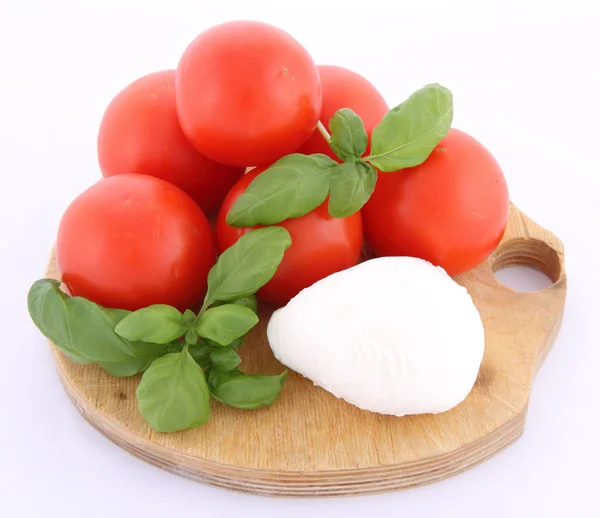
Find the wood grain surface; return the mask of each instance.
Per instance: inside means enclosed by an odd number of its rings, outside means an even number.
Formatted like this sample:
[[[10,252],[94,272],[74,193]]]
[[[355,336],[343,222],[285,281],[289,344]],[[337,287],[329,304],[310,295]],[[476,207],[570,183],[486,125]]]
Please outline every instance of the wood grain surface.
[[[366,494],[400,489],[432,482],[461,472],[489,458],[516,440],[523,432],[532,381],[554,341],[560,326],[566,297],[566,278],[562,244],[553,234],[538,225],[512,206],[504,239],[492,256],[477,268],[456,278],[471,294],[484,322],[486,341],[484,358],[475,387],[463,403],[443,414],[398,417],[380,415],[360,410],[324,391],[292,371],[279,398],[271,408],[251,411],[237,410],[213,401],[211,422],[197,429],[168,434],[153,432],[138,412],[135,393],[140,377],[114,378],[94,365],[84,366],[71,362],[53,345],[52,351],[59,375],[69,396],[84,418],[115,443],[142,459],[181,476],[227,488],[268,495],[309,496]],[[261,322],[251,333],[240,351],[243,358],[242,368],[247,372],[280,373],[283,367],[274,359],[264,335],[270,312],[262,307]],[[509,265],[532,265],[550,276],[555,284],[539,292],[522,293],[503,286],[492,272]],[[47,277],[59,278],[53,255],[47,269]]]

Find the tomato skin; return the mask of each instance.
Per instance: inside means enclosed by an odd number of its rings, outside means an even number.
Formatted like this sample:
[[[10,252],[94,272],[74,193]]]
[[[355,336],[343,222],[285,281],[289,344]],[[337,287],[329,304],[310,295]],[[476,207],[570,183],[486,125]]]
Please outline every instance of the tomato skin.
[[[146,174],[169,181],[183,190],[206,212],[216,211],[228,191],[244,172],[243,168],[224,165],[213,161],[200,153],[189,143],[180,127],[176,111],[174,82],[176,70],[164,70],[143,76],[129,85],[116,95],[107,108],[101,121],[98,138],[98,157],[103,176],[107,177],[125,173]]]
[[[320,120],[327,128],[331,118],[338,109],[349,108],[359,115],[363,121],[370,142],[372,130],[380,123],[382,118],[389,110],[387,103],[375,87],[364,77],[348,69],[339,66],[319,65],[318,68],[322,85],[322,106]],[[330,147],[316,129],[310,139],[297,151],[304,154],[323,153],[340,162]],[[368,146],[366,154],[370,151]]]
[[[380,173],[374,194],[362,210],[366,241],[377,256],[413,256],[422,258],[444,268],[449,275],[456,275],[467,271],[483,262],[496,247],[503,236],[509,213],[509,196],[505,178],[499,165],[489,151],[475,139],[462,131],[452,128],[424,163],[418,166],[391,173]]]
[[[288,230],[292,239],[292,244],[286,252],[282,261],[273,278],[256,293],[260,300],[276,306],[283,306],[303,289],[308,287],[324,277],[358,264],[362,250],[362,223],[360,211],[347,218],[333,219],[327,212],[327,199],[323,204],[304,216],[286,220],[278,224]],[[255,168],[246,174],[233,188],[225,199],[218,216],[216,224],[217,249],[220,253],[233,244],[251,228],[235,228],[228,225],[225,220],[227,214],[237,199],[256,176],[266,168]]]
[[[56,245],[57,264],[63,281],[71,295],[84,297],[106,307],[134,310],[153,304],[170,304],[182,311],[200,302],[206,291],[207,275],[215,260],[214,238],[207,219],[201,209],[181,190],[168,182],[146,175],[123,174],[100,180],[81,194],[69,205],[60,222]]]
[[[215,26],[201,33],[185,50],[178,65],[176,77],[176,91],[177,111],[183,131],[198,150],[215,161],[240,166],[256,166],[269,164],[282,156],[292,153],[308,139],[315,129],[321,110],[321,84],[316,66],[307,51],[287,33],[268,24],[252,21],[234,21]]]

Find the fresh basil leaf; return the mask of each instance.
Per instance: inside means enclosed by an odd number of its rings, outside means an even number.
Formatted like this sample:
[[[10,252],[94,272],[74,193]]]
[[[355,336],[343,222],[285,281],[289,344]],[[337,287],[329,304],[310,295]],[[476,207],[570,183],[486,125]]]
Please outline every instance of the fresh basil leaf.
[[[181,340],[177,340],[167,345],[166,349],[165,354],[168,353],[181,352],[186,344],[185,341]]]
[[[257,301],[256,296],[252,294],[238,299],[233,300],[229,302],[223,301],[217,301],[212,304],[212,307],[215,307],[229,303],[249,308],[255,313],[258,314],[258,305]]]
[[[138,341],[130,341],[114,332],[115,326],[131,312],[125,310],[104,308],[84,298],[78,297],[70,297],[60,290],[60,282],[53,279],[42,279],[35,282],[30,289],[28,296],[28,310],[33,321],[40,331],[71,359],[81,364],[95,363],[115,376],[130,376],[146,369],[153,360],[166,352],[168,346]]]
[[[188,351],[193,358],[200,367],[204,369],[210,367],[210,358],[211,348],[207,342],[200,339],[195,345],[189,347]],[[216,346],[220,349],[222,346]]]
[[[196,343],[198,339],[198,335],[195,329],[191,328],[189,329],[188,329],[185,335],[185,342],[188,344],[192,345],[196,344]]]
[[[200,315],[196,327],[197,333],[201,336],[209,339],[223,346],[227,345],[237,338],[245,334],[259,322],[258,316],[250,309],[242,306],[231,304],[227,304],[221,306],[210,308]]]
[[[366,151],[368,143],[368,137],[362,119],[352,110],[348,108],[344,108],[335,112],[329,122],[329,129],[331,133],[331,138],[330,145],[335,154],[343,161],[351,161],[362,156]]]
[[[213,366],[217,368],[221,371],[226,372],[230,371],[235,368],[240,364],[241,360],[240,356],[232,349],[228,347],[222,347],[218,349],[211,352],[210,357],[211,362]]]
[[[70,360],[76,363],[83,364],[87,364],[91,363],[87,357],[86,359],[86,357],[73,352],[67,352],[66,349],[61,347],[61,349],[64,355]],[[129,362],[124,365],[129,366]],[[109,369],[104,369],[107,370]]]
[[[244,335],[234,340],[226,346],[236,350],[240,348],[243,343],[244,339],[246,335]],[[215,349],[219,349],[223,347],[223,346],[211,340],[205,338],[201,338],[204,342],[210,346]]]
[[[187,350],[181,352],[168,354],[154,361],[144,373],[136,392],[139,411],[149,424],[153,430],[160,432],[170,432],[197,427],[207,422],[210,417],[210,410],[209,391],[203,371]]]
[[[323,203],[327,196],[329,187],[329,172],[337,163],[325,155],[321,154],[310,155],[293,154],[283,157],[253,179],[245,191],[236,201],[225,218],[228,225],[235,227],[252,227],[256,225],[272,225],[288,219],[303,216]]]
[[[239,349],[243,343],[245,336],[246,335],[244,335],[232,341],[228,346],[229,347],[235,350]]]
[[[330,196],[328,204],[328,211],[331,216],[337,218],[344,218],[349,216],[360,210],[368,200],[374,191],[377,179],[377,170],[372,166],[362,161],[346,162],[339,165],[332,176],[330,187]]]
[[[417,166],[425,161],[441,139],[447,135],[451,127],[453,116],[453,96],[449,89],[437,84],[430,84],[413,93],[406,101],[389,111],[383,118],[380,124],[374,128],[372,135],[371,154],[364,159],[383,172],[391,172],[404,168]]]
[[[185,332],[186,328],[183,322],[183,316],[180,311],[171,306],[163,304],[156,304],[138,310],[128,314],[115,328],[116,333],[123,337],[133,341],[138,340],[161,344],[166,344],[182,336]]]
[[[156,358],[161,355],[154,355],[153,357],[145,359],[135,359],[128,362],[99,362],[96,364],[111,375],[117,377],[126,377],[145,371]]]
[[[210,393],[217,400],[232,407],[244,409],[253,409],[271,405],[276,399],[284,385],[287,374],[287,370],[281,374],[272,376],[251,374],[244,374],[236,368],[226,373],[212,367],[208,377]]]
[[[187,328],[193,327],[196,317],[195,313],[191,310],[187,308],[183,314],[183,318],[182,319],[184,326],[189,327]]]
[[[291,238],[287,230],[282,227],[274,226],[250,231],[239,238],[237,242],[222,253],[217,262],[210,270],[208,276],[208,290],[204,304],[208,306],[218,300],[223,301],[229,301],[245,297],[254,293],[272,278],[284,255],[285,250],[291,245]]]
[[[67,315],[67,302],[69,297],[60,290],[61,282],[51,279],[40,279],[33,283],[28,293],[28,309],[30,316],[37,327],[49,340],[62,349],[69,358],[81,364],[94,363],[91,359],[79,353],[71,343],[71,338],[68,326]]]

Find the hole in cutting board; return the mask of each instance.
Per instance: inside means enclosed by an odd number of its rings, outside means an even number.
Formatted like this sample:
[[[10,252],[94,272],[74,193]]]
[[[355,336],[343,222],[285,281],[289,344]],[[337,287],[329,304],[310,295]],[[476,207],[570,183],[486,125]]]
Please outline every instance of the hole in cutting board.
[[[491,262],[491,267],[497,279],[504,285],[514,290],[524,292],[536,292],[551,286],[560,278],[562,269],[559,257],[555,250],[541,240],[520,238],[503,243],[497,250]]]
[[[533,292],[542,290],[552,285],[553,282],[547,275],[536,268],[529,266],[518,265],[504,268],[496,271],[494,275],[502,284],[514,290],[522,292]]]

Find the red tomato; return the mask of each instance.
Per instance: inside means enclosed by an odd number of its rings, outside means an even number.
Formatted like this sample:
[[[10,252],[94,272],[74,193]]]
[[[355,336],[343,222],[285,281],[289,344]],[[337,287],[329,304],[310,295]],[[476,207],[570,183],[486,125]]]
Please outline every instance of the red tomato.
[[[274,276],[265,286],[258,291],[257,296],[261,300],[277,306],[284,305],[302,290],[329,275],[356,265],[359,261],[362,249],[362,220],[359,212],[341,220],[328,216],[327,201],[320,206],[304,216],[286,220],[278,224],[288,230],[292,238],[292,242]],[[237,199],[256,176],[266,168],[262,167],[250,171],[237,183],[226,197],[217,218],[216,229],[217,248],[220,253],[233,244],[251,228],[235,228],[228,225],[225,220],[227,214]]]
[[[199,151],[216,161],[239,166],[266,165],[285,155],[293,152],[309,138],[316,126],[321,109],[321,83],[316,66],[307,51],[287,33],[275,27],[255,21],[235,21],[218,25],[203,32],[188,46],[180,60],[176,77],[176,96],[179,119],[186,136]]]
[[[507,221],[509,208],[509,198],[506,182],[500,166],[485,147],[469,135],[456,129],[451,129],[425,162],[419,166],[390,173],[380,173],[374,194],[362,210],[366,239],[377,256],[413,256],[422,258],[444,268],[449,275],[460,274],[480,264],[497,246],[503,235]]]
[[[127,173],[146,174],[167,180],[179,187],[192,197],[206,213],[218,209],[225,195],[243,173],[243,168],[228,166],[212,161],[198,152],[187,140],[179,124],[176,111],[174,86],[175,70],[164,70],[147,75],[135,81],[120,92],[110,103],[101,122],[98,139],[98,155],[101,169],[104,177]]]
[[[320,119],[327,128],[330,119],[336,111],[342,108],[350,108],[362,118],[369,140],[373,129],[378,124],[389,109],[387,104],[381,95],[372,84],[360,75],[348,69],[336,66],[319,65],[318,69],[320,74],[322,86],[322,107]],[[297,152],[305,154],[323,153],[340,162],[318,131],[315,131],[311,137]]]
[[[173,305],[182,311],[193,306],[203,298],[206,290],[208,272],[215,261],[214,239],[208,221],[201,209],[182,190],[167,182],[147,175],[119,175],[99,181],[76,198],[67,209],[60,222],[56,246],[57,262],[63,281],[72,295],[84,297],[106,307],[134,310],[157,303]]]

